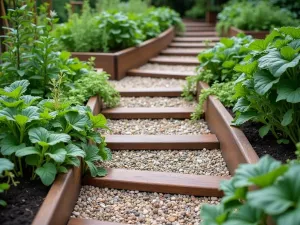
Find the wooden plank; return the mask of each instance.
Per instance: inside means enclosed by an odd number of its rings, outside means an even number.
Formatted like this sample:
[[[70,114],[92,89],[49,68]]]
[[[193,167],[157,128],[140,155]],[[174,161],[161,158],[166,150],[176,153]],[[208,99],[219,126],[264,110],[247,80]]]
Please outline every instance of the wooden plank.
[[[102,113],[106,118],[113,119],[161,119],[165,118],[170,119],[170,118],[177,119],[190,119],[191,114],[194,112],[194,107],[170,107],[158,108],[154,107],[152,108],[140,107],[128,108],[120,107],[116,107],[118,108],[107,109],[103,110]]]
[[[219,42],[220,40],[220,38],[218,37],[176,37],[172,40],[174,41],[183,42],[203,42],[207,41],[214,42]]]
[[[121,89],[119,88],[117,89],[122,97],[143,97],[147,96],[152,97],[180,97],[182,93],[183,89],[181,87],[175,88],[176,87],[172,88],[143,88],[125,89]]]
[[[184,23],[186,27],[214,27],[212,24],[203,22],[186,22]]]
[[[109,222],[96,220],[88,219],[72,218],[71,217],[67,225],[125,225],[127,224],[113,222]]]
[[[177,42],[173,42],[169,44],[169,47],[182,48],[210,48],[214,46],[214,43],[207,43],[209,44],[203,43],[193,43]]]
[[[164,55],[182,56],[196,56],[201,52],[205,50],[205,48],[201,48],[195,49],[197,48],[191,49],[187,49],[183,48],[181,49],[173,48],[169,48],[167,49],[162,51],[161,54]]]
[[[189,76],[194,76],[195,74],[195,72],[190,72],[164,71],[145,70],[137,69],[131,69],[133,70],[129,70],[127,74],[129,76],[138,76],[145,77],[164,78],[169,78],[180,79],[184,79]]]
[[[169,58],[166,56],[161,56],[163,57],[157,56],[159,57],[152,58],[148,61],[151,63],[161,64],[170,65],[182,65],[195,66],[199,65],[199,62],[197,58],[196,57],[194,58],[175,58],[169,57]]]
[[[233,119],[232,117],[220,101],[214,96],[210,96],[205,104],[205,118],[211,131],[215,133],[220,141],[220,144],[223,157],[231,174],[233,174],[239,165],[243,163],[256,163],[259,159],[256,153],[246,137],[242,131],[238,128],[230,126]],[[200,82],[198,86],[198,90],[210,87],[207,84]]]
[[[99,187],[103,187],[120,189],[135,190],[151,192],[167,193],[174,194],[181,194],[199,196],[213,196],[220,197],[223,195],[219,188],[220,182],[229,178],[227,177],[210,176],[200,175],[183,174],[177,173],[164,172],[142,171],[137,170],[117,169],[108,169],[108,174],[106,177],[100,178],[85,177],[83,180],[83,184],[87,185],[91,185]]]
[[[195,32],[189,31],[183,33],[179,33],[179,36],[188,37],[216,37],[218,35],[217,32],[213,31],[197,31]]]
[[[106,135],[106,142],[109,148],[113,150],[128,150],[126,149],[135,150],[150,150],[171,149],[175,150],[186,149],[201,149],[205,148],[210,149],[218,149],[220,145],[219,141],[214,134],[207,134],[205,135]]]
[[[186,27],[185,31],[188,32],[195,32],[210,31],[214,31],[216,30],[215,27]]]

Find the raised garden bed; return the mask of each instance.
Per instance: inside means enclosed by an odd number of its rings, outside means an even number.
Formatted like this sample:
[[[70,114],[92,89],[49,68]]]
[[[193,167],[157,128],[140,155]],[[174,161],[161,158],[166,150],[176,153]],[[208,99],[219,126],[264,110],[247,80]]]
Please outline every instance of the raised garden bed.
[[[81,60],[86,61],[91,57],[95,57],[95,68],[103,68],[103,70],[110,74],[112,80],[119,80],[123,78],[128,70],[133,68],[138,67],[144,64],[151,58],[157,55],[170,44],[173,39],[175,35],[175,31],[173,27],[161,33],[158,37],[143,42],[140,46],[128,48],[127,49],[112,53],[83,52],[73,52],[72,55],[73,57],[77,57]]]
[[[235,27],[230,27],[230,28],[228,32],[228,36],[230,37],[237,36],[237,34],[242,33],[247,34],[245,35],[250,35],[257,39],[263,39],[271,32],[267,31],[254,31],[242,30]]]

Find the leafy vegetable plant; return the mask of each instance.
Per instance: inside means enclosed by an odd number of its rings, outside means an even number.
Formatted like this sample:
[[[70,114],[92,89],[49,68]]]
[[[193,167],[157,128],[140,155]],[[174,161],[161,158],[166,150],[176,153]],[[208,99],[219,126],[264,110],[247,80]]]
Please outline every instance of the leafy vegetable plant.
[[[279,139],[279,143],[286,142],[290,140],[295,143],[299,142],[300,138],[300,84],[299,80],[300,58],[300,28],[286,27],[282,27],[273,31],[265,40],[256,40],[250,44],[248,48],[251,52],[240,64],[235,66],[235,71],[242,73],[236,82],[235,89],[238,100],[234,108],[236,115],[233,125],[241,125],[247,121],[252,120],[263,124],[259,131],[260,135],[263,137],[269,132]]]
[[[221,183],[220,189],[223,190],[225,195],[222,200],[220,205],[216,206],[204,205],[201,212],[202,225],[221,225],[248,224],[267,225],[270,219],[276,222],[277,225],[296,225],[300,223],[300,218],[299,214],[300,208],[300,181],[299,177],[300,169],[299,158],[287,164],[283,164],[269,156],[265,156],[256,164],[248,164],[240,165],[232,179]],[[298,152],[300,149],[300,144],[298,144]]]
[[[10,183],[12,182],[15,186],[16,184],[15,180],[14,182],[14,177],[13,173],[9,172],[14,169],[14,164],[10,161],[9,160],[4,158],[0,158],[0,180],[1,181],[7,178],[7,181],[4,183],[0,183],[0,193],[2,193],[10,188]],[[4,207],[8,204],[5,201],[0,199],[0,206]]]

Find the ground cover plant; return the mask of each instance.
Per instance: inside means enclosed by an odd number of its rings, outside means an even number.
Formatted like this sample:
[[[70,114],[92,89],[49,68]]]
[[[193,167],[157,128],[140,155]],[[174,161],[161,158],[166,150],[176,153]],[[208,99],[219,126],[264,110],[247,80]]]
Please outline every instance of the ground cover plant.
[[[53,33],[54,36],[58,38],[62,49],[66,49],[69,51],[89,52],[94,51],[100,51],[104,52],[120,50],[137,45],[146,40],[157,36],[162,32],[172,26],[176,26],[177,30],[182,31],[184,27],[179,15],[175,11],[165,7],[155,8],[147,8],[147,10],[142,10],[138,13],[133,10],[124,10],[118,11],[118,3],[103,7],[110,10],[98,12],[92,9],[86,1],[85,1],[81,15],[70,13],[70,17],[68,22],[63,24],[58,25]]]
[[[221,35],[227,34],[230,27],[234,27],[238,28],[242,30],[267,31],[271,31],[274,27],[289,26],[297,26],[300,22],[296,19],[296,15],[287,9],[274,5],[268,1],[230,1],[218,15],[217,31]]]
[[[300,218],[299,214],[300,208],[300,196],[299,198],[300,182],[299,176],[300,170],[300,144],[299,142],[297,152],[298,158],[285,164],[278,161],[267,155],[260,159],[259,163],[253,164],[243,164],[238,167],[233,178],[227,181],[223,181],[220,186],[225,195],[222,200],[220,205],[216,206],[204,205],[201,211],[202,225],[223,225],[246,224],[258,224],[263,225],[270,224],[270,220],[275,221],[277,225],[296,225],[300,223]]]
[[[187,79],[187,84],[184,88],[183,96],[188,100],[193,100],[197,83],[202,80],[212,86],[208,89],[200,91],[199,102],[195,111],[192,116],[193,119],[199,119],[203,112],[203,104],[209,95],[216,95],[224,105],[229,107],[234,105],[235,101],[232,97],[234,94],[233,84],[240,74],[233,69],[247,55],[249,51],[246,47],[252,40],[251,36],[239,35],[238,37],[226,38],[221,38],[220,42],[216,44],[213,48],[201,52],[198,57],[200,64],[197,69],[197,76],[189,77]]]

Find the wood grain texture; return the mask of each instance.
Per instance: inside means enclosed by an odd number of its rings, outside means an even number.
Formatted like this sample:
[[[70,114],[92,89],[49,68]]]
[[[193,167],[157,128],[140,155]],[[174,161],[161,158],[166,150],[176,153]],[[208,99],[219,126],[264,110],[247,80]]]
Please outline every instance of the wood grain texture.
[[[125,225],[127,224],[112,222],[101,221],[97,220],[87,219],[71,218],[68,223],[67,225]]]
[[[201,43],[195,43],[191,42],[193,43],[181,42],[173,42],[169,44],[169,47],[176,48],[188,48],[186,49],[191,48],[209,48],[214,46],[214,43],[207,43],[209,44]]]
[[[179,33],[179,36],[188,37],[216,37],[218,35],[216,31],[187,31],[183,33]]]
[[[142,171],[137,170],[117,169],[108,169],[108,174],[106,177],[100,178],[85,177],[83,180],[83,185],[91,185],[99,187],[103,187],[121,189],[165,193],[178,194],[182,194],[198,196],[215,196],[219,197],[223,195],[221,191],[219,191],[219,185],[222,180],[229,179],[226,177],[195,175],[174,173],[164,172]]]
[[[93,115],[96,115],[100,113],[101,111],[102,106],[102,102],[99,96],[94,96],[92,97],[88,100],[87,105],[88,106],[91,108]]]
[[[106,142],[109,148],[113,150],[124,150],[128,149],[133,150],[146,150],[144,149],[155,150],[168,149],[172,150],[189,149],[189,150],[194,149],[201,149],[205,148],[210,149],[217,149],[220,147],[220,143],[214,134],[208,134],[206,135],[106,135]]]
[[[195,66],[199,65],[199,62],[197,58],[196,57],[192,59],[182,58],[163,58],[159,56],[157,57],[152,58],[148,61],[151,63],[159,64],[170,65],[182,65]]]
[[[259,159],[256,153],[253,148],[244,134],[239,128],[233,127],[230,125],[233,118],[219,100],[215,96],[210,96],[206,102],[205,113],[205,118],[211,131],[216,134],[221,144],[220,145],[223,157],[231,174],[233,175],[239,164],[246,163],[256,163]],[[200,82],[198,88],[200,89],[208,87],[208,85]]]
[[[125,89],[121,89],[119,88],[117,89],[122,97],[142,97],[146,96],[153,97],[180,97],[182,93],[183,89],[178,87],[179,88],[143,88]]]
[[[135,69],[131,69],[133,70],[129,70],[127,74],[129,76],[139,76],[144,77],[163,78],[167,78],[180,79],[184,79],[189,76],[194,76],[195,74],[195,72],[189,72],[171,71],[163,71],[147,70]]]
[[[132,108],[116,107],[118,108],[107,109],[103,110],[102,113],[106,118],[113,119],[164,119],[162,118],[171,119],[169,118],[178,119],[189,119],[191,115],[194,111],[194,107],[168,107],[158,108],[154,107],[150,108],[144,107],[136,107]]]
[[[205,50],[205,48],[198,48],[188,49],[190,48],[185,49],[169,48],[168,49],[164,49],[166,50],[161,51],[161,55],[165,55],[182,56],[195,56],[195,57],[201,52]]]
[[[220,38],[218,37],[177,37],[173,39],[176,42],[206,42],[204,41],[219,42],[220,40]]]

